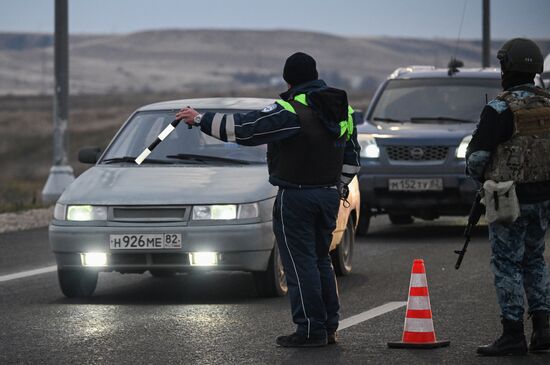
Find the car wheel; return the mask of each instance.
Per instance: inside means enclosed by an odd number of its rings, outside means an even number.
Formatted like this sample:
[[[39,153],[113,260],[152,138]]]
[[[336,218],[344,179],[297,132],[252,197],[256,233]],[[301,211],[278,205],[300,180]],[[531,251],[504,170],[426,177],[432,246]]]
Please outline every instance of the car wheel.
[[[93,294],[96,288],[98,279],[98,271],[77,269],[73,270],[58,269],[58,277],[61,290],[65,296],[69,298],[88,297]]]
[[[343,276],[350,274],[352,270],[352,262],[354,247],[355,240],[355,236],[353,220],[349,219],[347,223],[346,229],[343,234],[342,240],[335,250],[331,252],[332,261],[336,275]]]
[[[361,236],[365,236],[367,233],[370,225],[370,221],[371,217],[370,213],[363,213],[362,215],[361,213],[359,220],[356,230],[356,234],[357,234]]]
[[[389,218],[392,224],[399,225],[411,224],[415,220],[413,220],[412,216],[408,215],[392,214],[389,214]]]
[[[274,248],[271,254],[267,270],[262,272],[253,272],[256,289],[259,295],[263,297],[277,297],[286,295],[288,291],[284,270],[278,249],[277,243],[275,243]]]
[[[154,277],[171,277],[176,275],[176,272],[172,270],[160,269],[152,269],[148,271],[150,272],[150,274]]]

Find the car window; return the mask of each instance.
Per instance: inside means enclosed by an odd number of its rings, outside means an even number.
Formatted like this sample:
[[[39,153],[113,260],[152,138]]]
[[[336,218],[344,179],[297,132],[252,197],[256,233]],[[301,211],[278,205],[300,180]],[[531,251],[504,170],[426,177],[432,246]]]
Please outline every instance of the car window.
[[[165,161],[175,163],[184,163],[185,159],[178,160],[173,157],[179,155],[188,155],[218,158],[208,160],[204,159],[203,163],[220,163],[224,159],[240,161],[251,163],[266,163],[266,146],[245,147],[234,143],[226,143],[202,133],[199,128],[188,129],[186,123],[180,123],[172,133],[153,150],[148,159]],[[120,132],[112,142],[102,159],[104,160],[128,156],[136,157],[153,142],[165,127],[174,120],[176,111],[145,111],[137,113],[125,124]],[[198,110],[202,112],[208,111],[225,113],[248,112],[245,110]]]
[[[479,120],[480,113],[486,103],[486,99],[491,100],[501,91],[500,80],[496,79],[482,79],[446,78],[444,79],[410,79],[390,80],[373,108],[369,120],[374,121],[379,120],[411,122],[411,118],[418,118],[428,120],[432,117],[434,122],[441,122],[444,117],[474,122]]]

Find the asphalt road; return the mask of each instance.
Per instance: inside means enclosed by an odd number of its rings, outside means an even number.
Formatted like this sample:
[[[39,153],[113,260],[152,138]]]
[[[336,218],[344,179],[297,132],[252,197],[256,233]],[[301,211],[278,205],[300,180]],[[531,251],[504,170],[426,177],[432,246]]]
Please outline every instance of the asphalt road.
[[[384,218],[376,218],[369,235],[356,241],[353,274],[338,280],[344,319],[391,302],[406,301],[412,260],[421,257],[426,263],[437,338],[451,340],[451,347],[434,350],[389,350],[385,342],[400,340],[405,311],[403,307],[339,331],[339,345],[313,349],[288,349],[277,347],[274,342],[276,335],[293,333],[288,298],[264,299],[257,297],[250,275],[242,273],[214,273],[166,278],[154,278],[147,274],[139,275],[101,274],[96,294],[88,300],[68,300],[59,291],[55,272],[0,282],[0,364],[317,364],[550,364],[550,354],[495,359],[476,357],[475,350],[477,345],[492,341],[500,332],[499,316],[489,266],[489,250],[484,226],[478,228],[462,267],[459,271],[453,270],[456,256],[452,251],[462,246],[461,235],[465,219],[447,219],[434,222],[419,222],[406,226],[393,226]],[[54,265],[53,255],[49,251],[46,228],[0,235],[0,278],[8,274]]]

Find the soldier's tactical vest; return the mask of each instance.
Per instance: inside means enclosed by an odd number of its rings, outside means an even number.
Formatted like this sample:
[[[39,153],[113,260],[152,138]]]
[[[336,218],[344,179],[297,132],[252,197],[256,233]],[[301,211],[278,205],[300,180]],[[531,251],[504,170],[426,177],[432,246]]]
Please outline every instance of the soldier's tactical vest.
[[[511,91],[506,91],[496,98],[505,102],[513,114],[514,129],[511,139],[498,146],[485,173],[485,179],[499,182],[512,180],[518,183],[525,183],[550,181],[550,94],[534,87],[520,89],[532,93],[524,98],[520,98]]]

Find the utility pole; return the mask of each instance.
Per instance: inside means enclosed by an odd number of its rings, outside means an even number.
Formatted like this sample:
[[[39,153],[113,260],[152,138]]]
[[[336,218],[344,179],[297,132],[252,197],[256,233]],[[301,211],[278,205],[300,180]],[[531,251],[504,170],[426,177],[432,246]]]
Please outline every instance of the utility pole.
[[[67,151],[68,147],[67,128],[68,130],[68,106],[69,84],[68,29],[68,0],[55,0],[55,25],[54,48],[55,87],[53,97],[53,164],[50,170],[48,179],[42,191],[42,201],[45,203],[54,203],[59,197],[65,189],[74,179],[74,173],[72,167],[68,165]]]
[[[482,11],[482,68],[490,67],[491,64],[490,59],[490,53],[491,49],[490,40],[490,0],[483,0]]]

